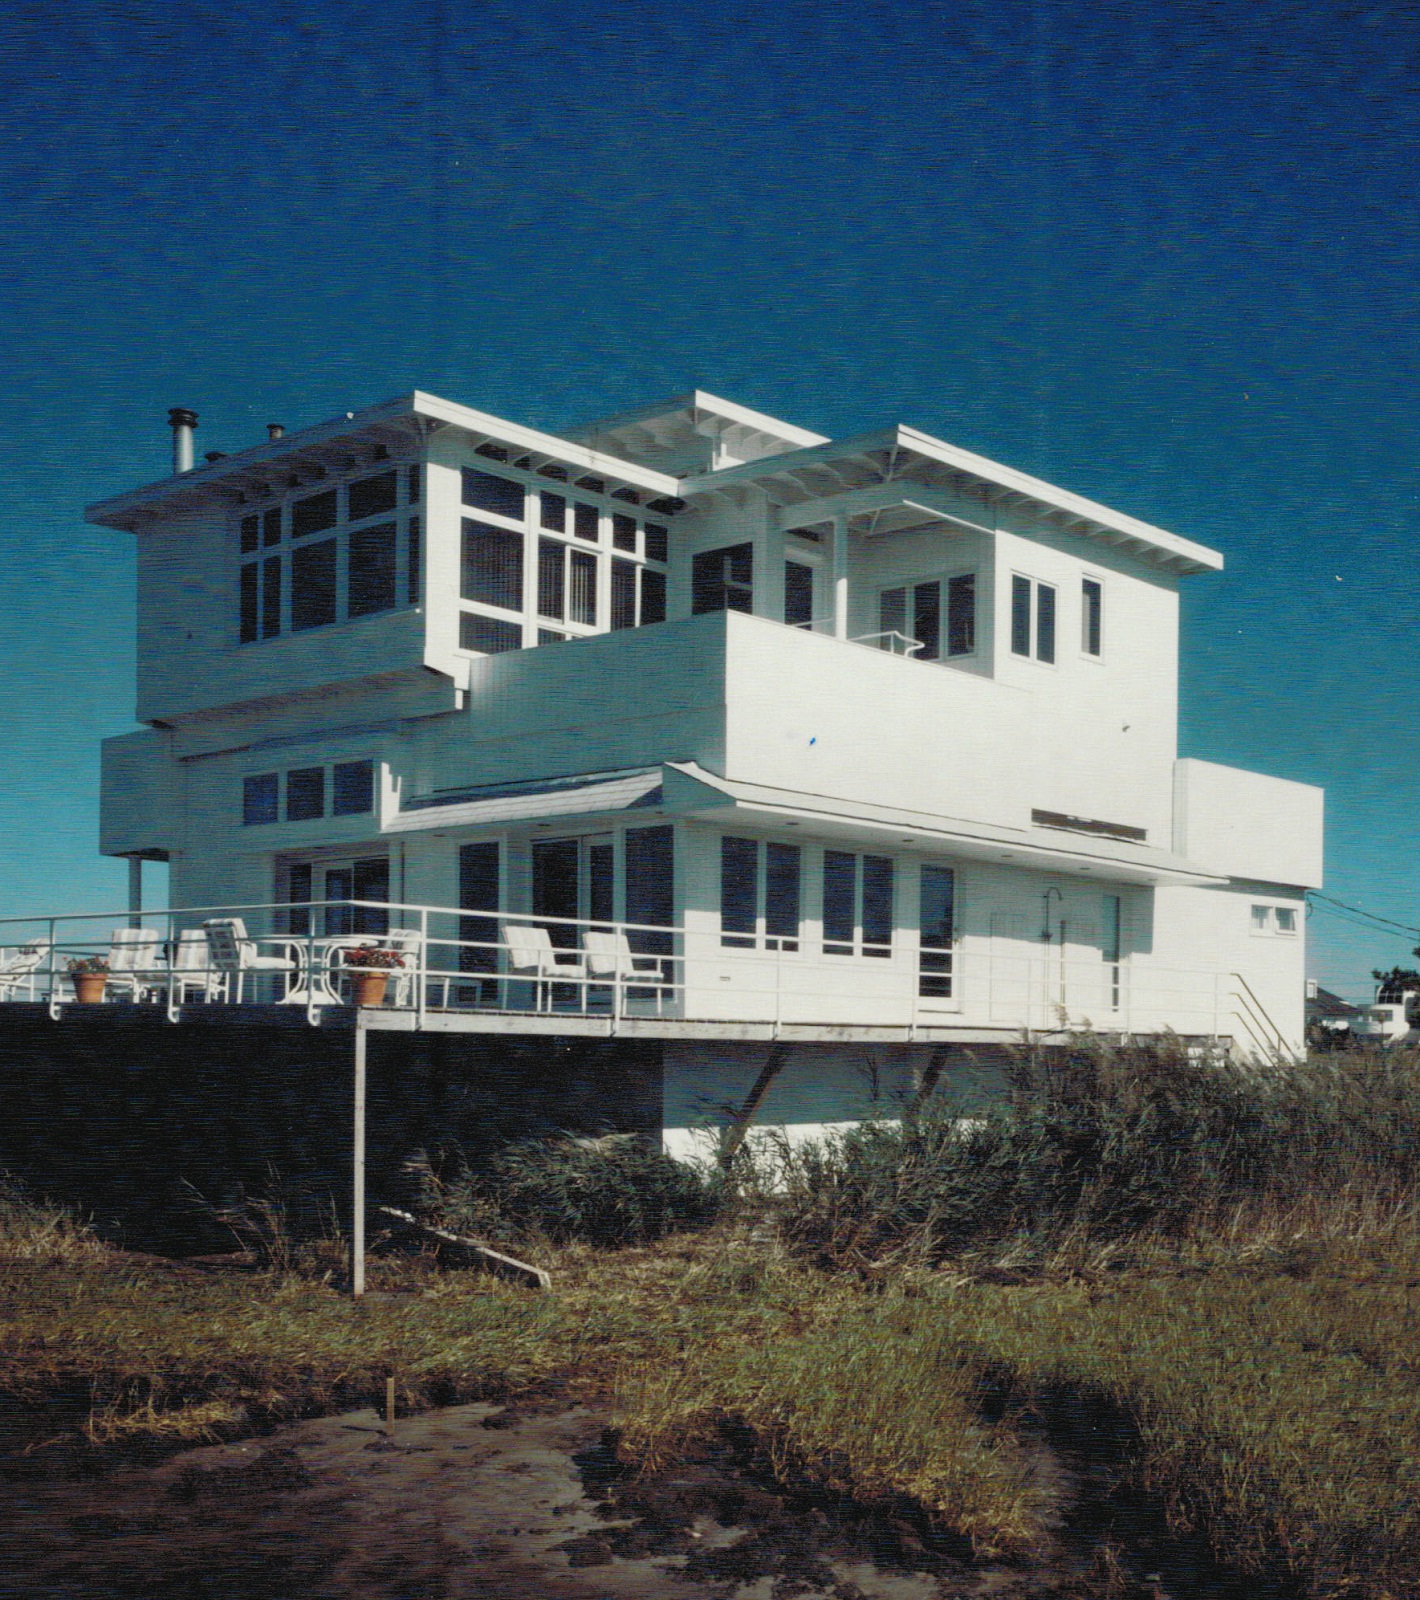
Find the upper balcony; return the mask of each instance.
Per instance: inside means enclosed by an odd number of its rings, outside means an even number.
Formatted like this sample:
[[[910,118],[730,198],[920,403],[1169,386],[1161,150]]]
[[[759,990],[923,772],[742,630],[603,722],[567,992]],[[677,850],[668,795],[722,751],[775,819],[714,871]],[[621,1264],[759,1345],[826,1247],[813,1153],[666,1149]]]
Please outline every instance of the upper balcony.
[[[1010,684],[736,612],[720,612],[641,629],[472,661],[466,718],[430,726],[424,759],[452,787],[535,780],[555,775],[689,761],[726,780],[813,799],[826,809],[885,808],[898,821],[913,812],[926,824],[1011,830],[1023,840],[1035,830],[1033,812],[1096,820],[1149,853],[1171,853],[1173,750],[1172,701],[1149,723],[1138,714],[1124,720],[1086,702],[1070,710]]]

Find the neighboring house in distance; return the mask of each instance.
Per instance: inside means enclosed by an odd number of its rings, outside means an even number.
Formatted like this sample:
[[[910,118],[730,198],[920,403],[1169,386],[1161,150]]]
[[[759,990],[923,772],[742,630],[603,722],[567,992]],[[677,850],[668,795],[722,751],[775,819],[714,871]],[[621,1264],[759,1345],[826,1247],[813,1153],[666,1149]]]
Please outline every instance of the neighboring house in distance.
[[[1339,1037],[1366,1034],[1369,1030],[1370,1014],[1367,1007],[1356,1005],[1321,987],[1317,981],[1308,979],[1306,986],[1305,1015],[1309,1036],[1328,1035]]]
[[[490,1031],[593,1031],[662,1042],[664,1123],[673,1149],[711,1108],[742,1100],[774,1042],[794,1044],[760,1115],[804,1131],[862,1115],[866,1057],[881,1091],[903,1095],[968,1049],[1068,1027],[1230,1039],[1241,1052],[1303,1047],[1304,890],[1321,883],[1322,791],[1177,755],[1178,588],[1183,579],[1222,568],[1214,551],[902,425],[835,441],[699,391],[557,437],[419,392],[191,467],[192,414],[175,411],[176,474],[88,508],[89,520],[136,536],[138,564],[138,732],[104,743],[102,850],[170,864],[173,907],[275,906],[261,932],[336,935],[430,918],[418,1025]],[[542,924],[562,953],[562,983],[541,982],[509,932]],[[590,953],[624,932],[642,984],[594,965]]]

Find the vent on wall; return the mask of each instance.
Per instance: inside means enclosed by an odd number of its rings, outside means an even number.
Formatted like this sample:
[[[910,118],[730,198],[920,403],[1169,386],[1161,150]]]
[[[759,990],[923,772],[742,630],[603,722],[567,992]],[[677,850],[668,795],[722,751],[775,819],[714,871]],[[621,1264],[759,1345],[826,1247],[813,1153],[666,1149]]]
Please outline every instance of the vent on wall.
[[[1110,837],[1143,843],[1147,838],[1147,830],[1129,825],[1096,819],[1083,818],[1032,807],[1031,820],[1035,825]]]

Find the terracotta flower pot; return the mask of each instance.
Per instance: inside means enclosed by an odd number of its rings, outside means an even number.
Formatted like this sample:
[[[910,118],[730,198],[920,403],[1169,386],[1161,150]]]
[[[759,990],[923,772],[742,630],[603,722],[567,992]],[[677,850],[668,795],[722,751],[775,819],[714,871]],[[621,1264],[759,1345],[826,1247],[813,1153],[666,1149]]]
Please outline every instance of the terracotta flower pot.
[[[86,1004],[99,1003],[103,1001],[107,979],[107,973],[77,973],[71,975],[77,1001]]]
[[[388,979],[387,973],[381,971],[355,972],[351,979],[353,1003],[357,1006],[376,1006],[383,1003],[385,996]]]

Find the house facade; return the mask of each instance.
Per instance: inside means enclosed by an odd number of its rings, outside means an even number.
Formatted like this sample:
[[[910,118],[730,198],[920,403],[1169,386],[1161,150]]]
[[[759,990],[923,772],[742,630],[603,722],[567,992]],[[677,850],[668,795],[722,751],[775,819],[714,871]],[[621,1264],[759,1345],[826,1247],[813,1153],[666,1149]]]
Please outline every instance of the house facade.
[[[175,474],[88,508],[89,520],[134,535],[138,559],[138,731],[104,743],[101,850],[169,864],[172,907],[248,907],[251,926],[307,937],[409,925],[417,907],[426,941],[419,1025],[618,1029],[663,1040],[666,1139],[673,1148],[756,1080],[770,1045],[793,1044],[761,1115],[802,1131],[853,1119],[871,1094],[910,1094],[926,1073],[990,1045],[1069,1028],[1224,1039],[1254,1055],[1302,1048],[1305,889],[1321,884],[1321,791],[1177,755],[1178,585],[1223,565],[1214,551],[900,425],[837,442],[698,391],[559,438],[419,392],[192,467],[192,414],[175,411]],[[618,988],[611,1015],[583,957],[598,929],[623,936],[643,982]],[[548,929],[566,982],[512,982],[512,925]]]

